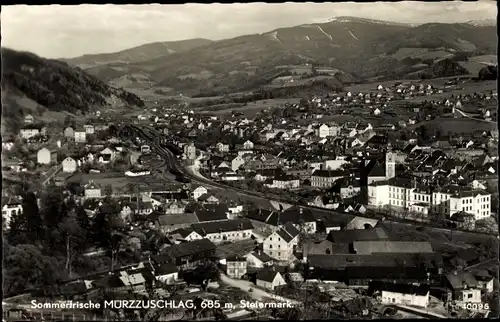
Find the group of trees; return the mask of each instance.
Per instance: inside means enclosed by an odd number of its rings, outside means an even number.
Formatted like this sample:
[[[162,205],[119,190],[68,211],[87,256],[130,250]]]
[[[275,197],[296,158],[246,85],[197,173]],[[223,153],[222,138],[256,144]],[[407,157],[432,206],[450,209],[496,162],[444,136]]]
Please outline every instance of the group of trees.
[[[94,219],[89,218],[82,205],[76,203],[72,196],[66,195],[61,187],[50,186],[38,197],[32,192],[23,190],[22,197],[23,212],[11,219],[10,229],[4,233],[4,291],[6,296],[11,295],[31,289],[42,289],[50,293],[56,290],[58,284],[65,280],[100,269],[109,268],[101,263],[82,256],[87,249],[94,247],[102,247],[112,253],[111,268],[117,263],[117,255],[129,241],[120,231],[125,226],[118,215],[120,209],[110,199],[106,199]]]
[[[74,113],[81,111],[85,112],[94,107],[107,105],[106,98],[115,94],[129,104],[143,106],[143,101],[135,94],[113,89],[101,81],[77,69],[72,68],[66,64],[56,61],[44,59],[32,54],[6,49],[2,49],[3,58],[9,62],[3,72],[3,80],[8,86],[21,92],[39,104],[56,111],[66,111]]]

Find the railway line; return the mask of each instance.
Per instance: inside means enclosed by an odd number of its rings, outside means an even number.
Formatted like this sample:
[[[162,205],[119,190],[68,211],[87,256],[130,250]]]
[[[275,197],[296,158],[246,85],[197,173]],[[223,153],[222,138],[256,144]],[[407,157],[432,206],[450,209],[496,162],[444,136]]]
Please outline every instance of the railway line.
[[[158,154],[166,159],[166,164],[167,170],[181,173],[184,177],[188,178],[192,181],[208,187],[217,189],[230,190],[239,194],[239,195],[246,196],[267,201],[271,199],[288,204],[296,204],[296,200],[290,200],[281,196],[271,195],[264,195],[257,192],[249,191],[206,179],[201,178],[192,174],[177,163],[177,159],[172,151],[158,143],[161,134],[151,129],[139,127],[135,125],[128,125],[136,134],[149,141],[151,148],[156,150]],[[384,216],[383,214],[373,214],[369,217],[367,216],[355,215],[358,217],[369,219],[383,220],[388,223],[404,226],[421,226],[436,232],[447,233],[453,232],[453,234],[458,234],[474,236],[487,236],[494,237],[493,235],[481,232],[474,232],[463,230],[435,227],[428,223],[422,222],[416,222],[409,219],[397,218]],[[331,210],[319,207],[307,205],[301,205],[302,208],[312,210],[318,213],[329,214],[335,213]],[[348,215],[341,213],[336,213],[339,216]]]

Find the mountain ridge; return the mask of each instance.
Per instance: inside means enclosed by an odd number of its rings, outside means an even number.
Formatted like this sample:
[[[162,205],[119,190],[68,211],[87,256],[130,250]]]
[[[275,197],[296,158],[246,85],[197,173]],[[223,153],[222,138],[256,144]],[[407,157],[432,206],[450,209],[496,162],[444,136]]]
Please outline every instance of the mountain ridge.
[[[180,52],[209,44],[213,42],[212,40],[201,38],[195,38],[184,40],[148,43],[119,51],[110,53],[88,54],[73,58],[58,59],[73,65],[88,67],[85,65],[98,65],[114,63],[133,63],[152,59],[177,52]]]
[[[136,95],[119,88],[114,88],[77,67],[72,67],[64,62],[52,59],[46,59],[29,52],[16,51],[2,46],[1,50],[2,56],[2,124],[3,130],[16,132],[21,123],[21,118],[25,113],[46,112],[85,114],[103,108],[129,108],[139,106],[144,106],[144,102]]]
[[[87,70],[92,74],[106,81],[125,83],[129,86],[139,88],[152,88],[157,87],[168,88],[175,93],[182,93],[202,90],[229,92],[258,84],[268,76],[273,74],[272,70],[277,66],[290,65],[290,74],[300,66],[314,64],[338,69],[347,74],[358,76],[359,80],[391,74],[407,67],[404,61],[406,57],[429,61],[428,66],[437,60],[463,52],[470,56],[490,54],[496,54],[496,47],[491,46],[496,42],[496,28],[491,26],[476,26],[465,23],[427,23],[416,26],[352,17],[337,17],[336,21],[308,24],[276,29],[264,33],[247,35],[217,41],[178,53],[167,54],[148,60],[126,64],[119,63],[95,66]]]

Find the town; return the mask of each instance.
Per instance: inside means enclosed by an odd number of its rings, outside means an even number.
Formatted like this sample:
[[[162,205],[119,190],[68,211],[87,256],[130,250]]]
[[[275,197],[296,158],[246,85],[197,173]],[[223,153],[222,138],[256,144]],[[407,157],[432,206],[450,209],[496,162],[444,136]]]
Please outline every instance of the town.
[[[3,321],[50,320],[94,321],[335,320],[360,319],[493,319],[499,315],[498,243],[499,239],[497,37],[494,3],[487,2],[401,3],[216,4],[156,5],[2,6],[2,145]],[[351,13],[357,16],[330,16]]]
[[[155,101],[135,118],[120,118],[100,112],[88,117],[86,124],[76,124],[68,119],[63,127],[48,126],[27,115],[16,139],[2,142],[4,151],[3,172],[7,180],[22,178],[41,188],[32,197],[22,196],[11,189],[4,191],[2,214],[7,235],[19,229],[18,216],[38,206],[81,224],[79,228],[64,228],[67,236],[105,234],[110,241],[101,245],[67,250],[99,263],[102,273],[90,270],[80,277],[78,258],[67,256],[66,282],[49,292],[52,297],[76,300],[131,293],[140,298],[215,298],[235,305],[223,310],[186,309],[183,316],[265,316],[273,313],[284,319],[305,314],[321,317],[399,314],[404,316],[447,317],[486,314],[494,304],[496,223],[497,217],[497,155],[498,131],[492,126],[496,119],[497,90],[432,100],[432,93],[446,94],[450,90],[417,82],[387,86],[374,84],[363,92],[331,93],[261,111],[254,119],[234,112],[224,117],[206,115],[186,108],[173,111]],[[294,301],[298,308],[277,313],[266,309],[237,309],[240,299],[267,302]],[[459,133],[443,133],[439,125],[473,120],[484,125],[482,129]],[[139,313],[175,317],[180,312],[150,312]],[[410,98],[429,94],[430,99],[422,103]],[[75,215],[57,207],[73,204]],[[334,121],[342,118],[349,107],[349,121]]]

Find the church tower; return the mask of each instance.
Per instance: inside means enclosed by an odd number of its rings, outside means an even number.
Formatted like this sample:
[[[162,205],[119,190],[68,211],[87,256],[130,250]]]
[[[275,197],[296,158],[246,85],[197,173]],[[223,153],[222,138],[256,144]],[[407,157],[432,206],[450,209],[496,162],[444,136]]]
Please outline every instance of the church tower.
[[[387,180],[395,177],[396,175],[396,156],[392,149],[391,143],[389,142],[387,146],[387,149],[385,157],[385,168],[386,178]]]

